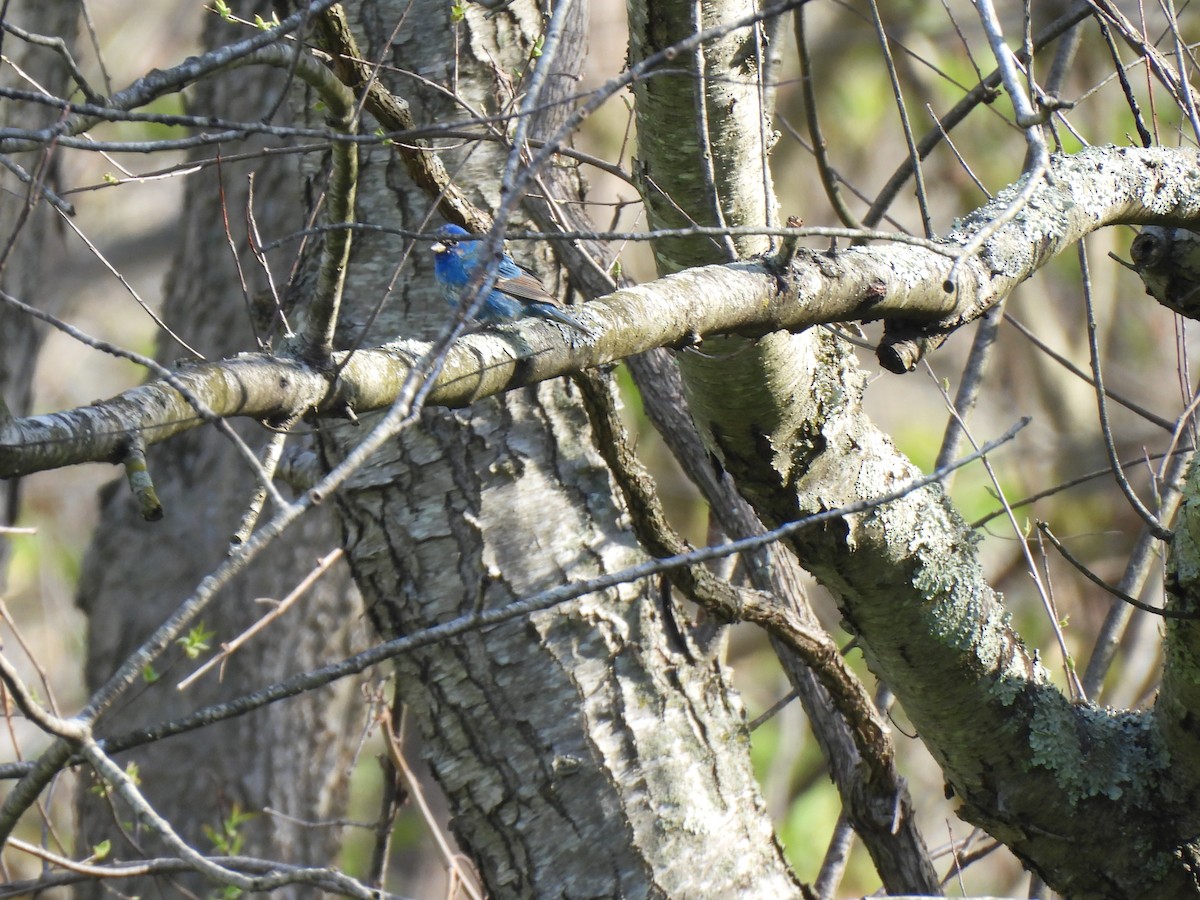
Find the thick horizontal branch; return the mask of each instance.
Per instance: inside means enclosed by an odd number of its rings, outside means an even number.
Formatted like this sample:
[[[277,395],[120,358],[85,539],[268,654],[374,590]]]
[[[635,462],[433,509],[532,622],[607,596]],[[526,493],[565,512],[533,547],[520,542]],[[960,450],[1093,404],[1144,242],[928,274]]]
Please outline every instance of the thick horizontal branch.
[[[822,323],[884,319],[907,323],[908,336],[942,336],[981,315],[1054,256],[1097,228],[1120,223],[1185,225],[1200,220],[1200,161],[1192,150],[1091,148],[1073,156],[1056,157],[1044,184],[1025,209],[996,232],[973,257],[959,261],[955,283],[947,289],[955,251],[1005,208],[1012,194],[1007,191],[960,223],[942,243],[944,250],[902,243],[819,252],[803,249],[788,261],[762,260],[696,268],[608,295],[573,312],[600,336],[589,341],[542,321],[524,321],[459,339],[426,402],[451,407],[660,347],[684,348],[709,335],[735,333],[754,337],[779,329],[797,331]],[[389,407],[410,371],[425,357],[429,344],[400,340],[383,348],[334,354],[334,369],[327,373],[286,358],[255,354],[179,370],[178,382],[220,417],[244,416],[271,422],[302,415],[337,415]],[[201,422],[180,391],[155,381],[94,405],[56,414],[0,421],[0,477],[7,478],[82,462],[122,460],[135,433],[149,446]]]
[[[1151,224],[1194,225],[1200,217],[1200,167],[1194,149],[1137,148],[1089,147],[1076,154],[1054,156],[1041,186],[1010,219],[985,241],[977,253],[959,265],[953,285],[946,285],[955,295],[949,310],[936,324],[890,326],[884,342],[877,350],[881,365],[894,372],[910,371],[925,353],[939,346],[951,332],[981,316],[1039,268],[1094,230],[1114,224],[1143,225]],[[965,246],[990,222],[1004,215],[1024,186],[1024,179],[1000,192],[992,201],[960,221],[945,239],[946,244]],[[923,278],[919,270],[912,275]]]

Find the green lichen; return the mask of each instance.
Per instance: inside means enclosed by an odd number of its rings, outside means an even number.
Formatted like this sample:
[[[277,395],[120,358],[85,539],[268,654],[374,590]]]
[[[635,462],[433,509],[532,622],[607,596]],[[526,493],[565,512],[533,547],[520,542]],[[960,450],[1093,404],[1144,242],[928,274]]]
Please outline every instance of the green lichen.
[[[1179,623],[1171,622],[1167,625],[1166,650],[1172,677],[1178,681],[1192,685],[1200,685],[1200,659],[1197,655],[1193,641],[1186,639]],[[1185,623],[1189,631],[1195,628],[1194,623]]]
[[[1139,805],[1150,796],[1152,784],[1167,762],[1167,757],[1147,714],[1050,701],[1038,704],[1030,721],[1029,744],[1032,754],[1032,764],[1050,771],[1073,805],[1096,796]]]
[[[1181,611],[1192,611],[1200,608],[1200,469],[1194,460],[1189,469],[1183,499],[1175,526],[1167,575],[1167,584],[1171,607]],[[1169,619],[1166,623],[1166,647],[1170,677],[1178,684],[1200,685],[1200,637],[1195,621]]]

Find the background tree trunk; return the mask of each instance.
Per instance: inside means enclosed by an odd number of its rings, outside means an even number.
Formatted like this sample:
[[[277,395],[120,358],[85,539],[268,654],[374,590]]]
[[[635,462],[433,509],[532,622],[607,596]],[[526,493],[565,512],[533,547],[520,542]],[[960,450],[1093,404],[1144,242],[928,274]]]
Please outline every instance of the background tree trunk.
[[[147,795],[185,838],[204,851],[218,850],[205,829],[216,829],[238,811],[252,815],[238,829],[244,854],[318,866],[337,853],[343,829],[302,824],[343,818],[348,796],[347,763],[365,725],[361,693],[353,678],[252,714],[122,755],[119,762],[136,761]],[[227,439],[208,428],[191,432],[165,452],[151,452],[149,463],[167,515],[158,523],[143,522],[123,479],[102,491],[102,519],[81,571],[78,601],[89,617],[87,683],[95,689],[227,553],[256,481]],[[266,284],[247,246],[248,174],[255,173],[255,218],[264,235],[299,229],[305,217],[294,156],[210,166],[189,177],[179,241],[167,288],[163,316],[173,329],[207,357],[216,358],[256,347],[247,309]],[[102,733],[115,734],[166,719],[346,655],[362,645],[361,608],[344,564],[339,564],[306,592],[297,607],[232,656],[219,676],[215,671],[181,694],[174,685],[196,666],[177,650],[151,683],[102,720]],[[270,610],[262,599],[281,600],[339,541],[329,513],[319,510],[292,530],[218,598],[201,620],[216,648]],[[255,69],[253,91],[244,90],[245,72],[203,81],[191,96],[192,112],[211,111],[249,121],[263,118],[278,100],[286,79],[272,71]],[[156,853],[145,835],[125,833],[107,802],[85,788],[79,795],[79,840],[84,848],[112,838],[114,857],[132,855],[131,840],[147,853]],[[218,16],[206,16],[205,40],[212,44],[228,41],[236,32]],[[175,341],[163,335],[157,357],[166,364],[187,354]],[[225,232],[228,220],[250,294],[244,294]],[[270,437],[262,428],[242,425],[237,430],[254,448]],[[272,257],[277,283],[285,282],[290,260],[282,251]],[[137,881],[122,886],[131,893],[149,893],[151,884]],[[195,158],[210,159],[220,148],[201,148]],[[295,887],[279,896],[315,894]],[[202,892],[202,881],[179,879]],[[107,894],[101,885],[92,886],[92,895]],[[294,819],[261,812],[267,807]]]
[[[979,825],[1060,891],[1082,897],[1194,897],[1198,887],[1193,681],[1200,630],[1185,620],[1167,623],[1162,691],[1151,703],[1157,664],[1112,676],[1128,709],[1103,707],[1105,670],[1129,617],[1111,612],[1102,634],[1068,626],[1046,590],[1033,628],[1005,577],[1050,581],[1021,539],[989,542],[1011,571],[986,579],[979,535],[938,484],[914,490],[907,404],[922,385],[882,377],[867,395],[870,366],[911,362],[1079,241],[1080,264],[1062,299],[1089,302],[1086,334],[1096,334],[1083,235],[1104,225],[1191,226],[1199,219],[1193,150],[1101,146],[1117,125],[1089,128],[1088,146],[1027,177],[1030,202],[1006,210],[1014,185],[951,226],[935,247],[864,236],[860,246],[777,249],[761,231],[777,223],[771,130],[780,18],[697,42],[697,32],[762,12],[740,0],[629,0],[630,56],[640,149],[624,177],[644,195],[639,211],[618,200],[612,228],[679,227],[676,236],[653,235],[659,273],[683,272],[591,306],[604,332],[536,345],[555,325],[530,322],[484,329],[453,347],[453,367],[488,358],[526,384],[547,364],[561,372],[657,346],[633,365],[654,420],[682,427],[668,440],[730,535],[835,512],[737,570],[764,593],[723,585],[733,599],[700,603],[768,630],[834,773],[843,809],[818,879],[823,897],[835,890],[846,822],[857,827],[889,892],[934,893],[941,888],[893,763],[894,748],[838,648],[836,617],[929,752],[922,807],[940,820],[943,778],[963,819]],[[663,585],[627,580],[620,586],[407,653],[389,670],[452,813],[454,831],[492,895],[709,896],[803,894],[774,837],[749,763],[747,727],[711,622],[696,628]],[[647,508],[593,401],[610,383],[594,372],[473,402],[467,410],[422,409],[338,490],[303,495],[308,517],[234,584],[195,627],[209,644],[229,639],[336,545],[349,565],[216,675],[181,695],[173,686],[193,665],[180,647],[99,721],[101,739],[348,654],[360,618],[391,639],[479,610],[500,611],[537,591],[674,552],[678,538],[647,536]],[[583,4],[416,2],[349,6],[364,58],[424,125],[456,125],[431,148],[481,210],[529,215],[548,230],[578,224],[583,191],[566,153],[537,171],[524,207],[508,209],[499,181],[522,109],[537,109],[532,136],[543,139],[594,95],[576,87],[584,46]],[[383,140],[365,120],[354,251],[336,345],[356,349],[346,370],[282,338],[255,357],[263,408],[307,416],[288,443],[328,469],[351,454],[373,422],[349,422],[389,388],[363,360],[386,365],[444,328],[449,314],[432,278],[425,239],[452,205],[410,185],[408,134]],[[343,744],[358,728],[338,703],[356,687],[350,682],[268,712],[126,755],[152,803],[197,848],[324,865],[336,854],[337,831],[300,824],[339,814]],[[329,175],[346,144],[280,159],[280,154],[193,171],[165,314],[168,324],[211,357],[255,348],[275,314],[256,263],[243,251],[248,166],[257,171],[256,223],[285,249],[270,256],[282,305],[301,325],[325,231],[304,228],[339,196]],[[149,463],[169,518],[158,526],[140,522],[123,485],[103,492],[104,522],[84,565],[78,600],[93,620],[87,677],[93,686],[225,558],[254,481],[226,439],[203,428],[154,449]],[[1167,613],[1196,607],[1195,484],[1176,490],[1181,464],[1135,475],[1134,490],[1153,494],[1163,524],[1140,521],[1118,500],[1098,516],[1043,493],[1055,438],[1087,421],[1077,414],[1017,446],[1015,471],[1040,468],[1030,502],[1068,519],[1073,530],[1145,528],[1141,549],[1165,542],[1180,492]],[[90,704],[77,719],[39,712],[41,690],[24,688],[4,649],[2,677],[15,759],[0,761],[0,777],[13,782],[0,807],[0,836],[29,831],[73,748],[92,752]],[[84,458],[111,461],[153,406],[139,390],[105,429],[83,426],[88,409],[13,421],[0,409],[0,474],[18,476]],[[1037,146],[1040,127],[1012,128],[998,104],[925,174],[972,179],[971,198],[1016,177],[1021,144]],[[190,113],[246,122],[244,132],[284,108],[281,83],[252,67],[186,88]],[[602,296],[620,272],[589,243],[558,246],[541,239],[509,248],[533,268],[569,274],[571,289]],[[110,858],[160,855],[165,849],[127,823],[129,808],[82,790],[79,848],[113,839]],[[1173,310],[1194,293],[1191,231],[1137,269]],[[19,204],[0,208],[20,240],[4,285],[34,295],[47,218],[22,232]],[[888,319],[877,360],[860,366],[850,342],[828,330],[775,331],[859,317]],[[1187,424],[1126,402],[1127,450],[1152,425],[1173,450]],[[817,634],[801,601],[796,560],[829,589],[837,608]],[[67,151],[111,130],[66,117],[89,136],[0,133],[0,151],[39,143]],[[335,92],[289,88],[294,120],[324,130]],[[15,352],[0,377],[19,414],[28,403],[29,357]],[[243,358],[191,370],[207,397],[230,396],[219,376],[252,364]],[[1117,17],[1108,17],[1169,90],[1176,75]],[[881,21],[869,54],[838,53],[845,70],[867,71],[889,41]],[[211,15],[209,40],[276,37]],[[272,407],[293,374],[331,393]],[[1151,351],[1095,349],[1120,379],[1159,344]],[[927,40],[920,52],[939,79],[961,55]],[[863,96],[845,107],[831,90],[803,101],[870,119]],[[1096,90],[1051,117],[1075,135]],[[948,19],[943,31],[973,53],[981,28]],[[855,179],[868,184],[888,146],[876,140]],[[932,234],[939,215],[922,200],[906,213]],[[758,736],[756,750],[796,738],[772,722]],[[789,781],[795,757],[783,752],[764,783]],[[1095,654],[1081,683],[1073,655],[1095,637]],[[1169,362],[1157,359],[1147,380],[1157,404]],[[999,416],[1028,412],[1006,382]],[[1131,559],[1123,583],[1137,591],[1149,570]],[[124,885],[133,892],[178,893],[182,883]],[[968,408],[977,360],[973,351],[959,393]],[[1052,637],[1065,688],[1043,664]],[[779,834],[795,847],[795,819],[778,817]],[[59,101],[5,92],[28,109]],[[1129,315],[1112,329],[1122,342],[1137,328]],[[1103,442],[1092,433],[1068,437],[1074,449]],[[330,51],[334,37],[314,28],[304,34]],[[282,43],[247,63],[286,58]],[[144,117],[108,111],[127,130]],[[163,361],[188,353],[162,339]],[[351,574],[366,603],[349,607]],[[248,424],[241,432],[260,443],[268,430]],[[813,752],[803,781],[821,782]],[[968,247],[953,270],[942,252]],[[1004,88],[1018,101],[1026,86],[1010,78]],[[1002,172],[957,167],[971,157]],[[1181,330],[1180,393],[1188,376]],[[137,347],[133,324],[115,342]],[[853,894],[875,886],[855,872]],[[61,814],[41,814],[48,836]],[[776,710],[769,688],[754,703]],[[8,855],[38,852],[14,840]],[[797,799],[789,784],[774,808]]]
[[[57,307],[55,299],[38,290],[43,274],[61,248],[54,233],[55,212],[34,187],[6,168],[0,168],[0,234],[16,236],[16,243],[0,245],[0,285],[7,292],[51,313]],[[14,416],[29,414],[35,362],[47,327],[5,304],[0,304],[0,331],[6,343],[0,356],[0,394]],[[62,36],[68,47],[73,45],[78,16],[78,5],[64,0],[49,0],[23,10],[16,24],[35,33]],[[8,41],[4,51],[22,71],[56,94],[66,89],[67,73],[48,52],[23,41]],[[0,103],[0,126],[16,128],[42,128],[55,118],[53,110],[31,104]],[[36,151],[17,155],[14,161],[30,175],[53,190],[57,186],[57,163],[52,154]],[[12,524],[16,517],[19,482],[13,481],[0,488],[0,525]],[[9,66],[0,67],[0,82],[4,87],[26,89],[29,85]],[[0,539],[0,573],[4,571],[8,542]],[[22,231],[17,225],[28,216]]]
[[[778,227],[778,205],[770,165],[770,149],[775,136],[773,72],[778,70],[780,18],[731,32],[666,65],[670,70],[636,82],[639,157],[654,183],[645,193],[650,227],[665,229],[689,225]],[[754,502],[753,480],[747,474],[768,465],[784,444],[778,440],[805,402],[828,403],[829,397],[803,394],[811,384],[807,367],[835,353],[837,340],[819,328],[799,334],[776,332],[756,341],[731,336],[706,340],[698,352],[678,354],[679,367],[692,418],[713,457],[734,475],[737,486]],[[811,674],[793,651],[776,641],[776,651],[804,703],[851,822],[863,838],[886,888],[895,893],[938,892],[938,880],[916,825],[907,791],[889,759],[867,766],[847,740],[843,720],[827,706],[827,696],[811,684]],[[629,0],[631,63],[641,62],[695,32],[741,19],[754,12],[755,4],[726,0],[698,4],[661,0]],[[656,259],[660,276],[695,266],[753,257],[772,251],[771,240],[762,234],[717,238],[695,236],[655,241]],[[772,590],[776,603],[793,603],[800,617],[816,622],[806,601],[783,574],[795,559],[782,559],[771,569],[776,582],[757,585]],[[719,521],[736,520],[737,503],[729,500],[713,513]],[[708,501],[719,507],[722,501],[708,490]],[[751,436],[739,447],[735,442],[748,432]],[[868,769],[889,775],[865,776]],[[644,395],[655,387],[643,384]]]

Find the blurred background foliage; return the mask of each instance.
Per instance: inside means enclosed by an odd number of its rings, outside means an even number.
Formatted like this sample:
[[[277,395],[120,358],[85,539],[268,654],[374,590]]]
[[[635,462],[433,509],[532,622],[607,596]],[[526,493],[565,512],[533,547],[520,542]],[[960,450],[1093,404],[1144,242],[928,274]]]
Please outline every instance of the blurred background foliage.
[[[1007,322],[970,427],[980,441],[992,438],[1025,414],[1034,419],[1020,443],[995,454],[1000,487],[1011,502],[1093,472],[1103,473],[1016,510],[1019,529],[1044,519],[1098,575],[1115,582],[1141,526],[1108,474],[1092,386],[1066,370]],[[78,566],[95,518],[94,491],[116,474],[107,466],[84,466],[25,478],[21,524],[38,529],[35,535],[13,537],[5,598],[4,646],[14,647],[12,625],[47,675],[43,687],[66,710],[81,703],[81,617],[72,603]],[[871,199],[906,156],[900,119],[866,4],[813,2],[806,9],[817,105],[833,165],[853,191]],[[184,173],[145,178],[180,161],[178,156],[60,152],[62,192],[79,207],[75,224],[150,305],[155,307],[176,240]],[[1127,256],[1132,229],[1106,229],[1087,240],[1105,379],[1111,389],[1172,420],[1191,396],[1187,353],[1195,342],[1182,321],[1147,298],[1138,279],[1107,256]],[[969,3],[913,0],[882,9],[910,119],[919,137],[993,66]],[[793,703],[754,729],[753,756],[768,805],[800,879],[815,878],[840,805],[798,705]],[[944,142],[923,165],[934,231],[942,234],[987,196],[1019,177],[1026,146],[1004,98],[975,109],[951,136],[971,175]],[[953,396],[972,335],[962,332],[908,377],[881,373],[869,348],[859,352],[870,379],[866,402],[877,423],[924,469],[933,467],[948,418],[943,389]],[[156,326],[74,232],[64,227],[46,249],[49,292],[61,297],[64,317],[93,335],[151,355]],[[147,3],[108,0],[89,6],[100,50],[116,89],[153,67],[169,65],[196,51],[203,6],[198,0]],[[782,218],[798,214],[807,225],[836,225],[809,149],[795,43],[789,21],[776,31],[779,140],[771,158]],[[1067,151],[1085,142],[1129,144],[1134,130],[1107,48],[1093,24],[1084,23],[1082,42],[1060,96],[1075,103],[1054,125]],[[1081,369],[1089,368],[1079,261],[1069,252],[1019,288],[1007,303],[1007,314]],[[35,412],[50,412],[109,396],[141,380],[137,368],[51,333],[36,376]],[[984,562],[1025,640],[1064,686],[1061,655],[1021,554],[1020,537],[1001,516],[981,529]],[[645,419],[629,378],[622,378],[629,423],[677,527],[695,544],[712,540],[706,509]],[[898,708],[892,709],[895,737],[930,846],[966,839],[972,829],[956,819],[936,767]],[[1075,666],[1082,671],[1112,601],[1049,551],[1043,561]],[[1130,706],[1151,700],[1159,665],[1159,622],[1136,613],[1099,702]],[[788,687],[761,632],[734,628],[727,659],[752,721],[787,694]],[[1110,403],[1119,452],[1134,484],[1148,498],[1154,454],[1166,448],[1170,435],[1142,417]],[[588,121],[578,145],[628,169],[635,151],[628,95],[618,95]],[[594,2],[587,90],[615,75],[624,63],[624,7],[612,0]],[[595,172],[589,198],[597,228],[639,230],[645,222],[630,185]],[[1028,878],[1003,849],[954,880],[949,892],[1016,894]],[[438,872],[425,828],[412,815],[398,825],[395,858],[412,893],[415,870]],[[957,475],[951,491],[965,518],[972,522],[999,509],[995,487],[978,464]],[[1144,110],[1154,109],[1161,144],[1186,143],[1179,113],[1160,92],[1152,107],[1144,69],[1134,64],[1129,75]],[[356,820],[375,816],[378,753],[365,728],[355,776]],[[855,896],[880,886],[865,853],[856,848],[840,895]],[[621,271],[639,281],[654,277],[647,244],[630,242],[621,249]],[[919,235],[923,228],[910,183],[888,212],[898,226]],[[161,138],[162,126],[125,123],[98,127],[94,136],[126,140]],[[38,750],[38,740],[19,728],[0,737],[2,758],[26,758]],[[363,829],[348,843],[342,863],[353,873],[364,867],[372,836]],[[827,627],[848,641],[822,588],[812,585],[813,601]],[[1021,4],[1005,3],[1001,12],[1011,41],[1022,34]],[[1067,7],[1065,3],[1037,4],[1033,33]],[[52,796],[57,822],[71,816],[67,791]],[[96,54],[84,40],[79,54],[89,74],[98,72]],[[1161,602],[1161,571],[1155,572],[1143,600]],[[848,656],[868,685],[874,682],[853,648]],[[1049,70],[1051,47],[1034,65],[1039,80]],[[170,98],[155,109],[177,112],[180,98]],[[948,853],[938,859],[945,873],[955,871]],[[9,859],[15,878],[29,861]],[[866,342],[878,338],[878,326],[866,326]],[[857,215],[867,206],[850,198]]]

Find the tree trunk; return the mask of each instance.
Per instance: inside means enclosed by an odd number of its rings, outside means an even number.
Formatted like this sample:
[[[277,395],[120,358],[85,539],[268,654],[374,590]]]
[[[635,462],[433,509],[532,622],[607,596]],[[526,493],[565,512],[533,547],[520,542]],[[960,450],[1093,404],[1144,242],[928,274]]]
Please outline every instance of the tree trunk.
[[[56,189],[58,162],[52,153],[36,151],[14,155],[13,162],[21,166],[36,184],[20,179],[7,168],[0,167],[0,284],[6,292],[28,304],[53,312],[57,307],[56,299],[39,290],[43,273],[61,249],[51,229],[57,215],[34,184]],[[0,354],[0,412],[6,403],[12,416],[28,415],[36,360],[47,326],[0,302],[0,332],[5,338],[4,352]],[[35,33],[62,36],[69,47],[73,43],[78,15],[78,5],[64,0],[54,0],[31,6],[12,17],[17,25]],[[50,52],[22,41],[11,40],[4,49],[17,67],[56,96],[66,87],[67,73]],[[54,110],[33,104],[7,103],[0,105],[0,124],[7,128],[42,128],[55,118]],[[10,525],[16,518],[19,482],[13,481],[0,488],[0,525]],[[13,65],[0,66],[0,83],[7,88],[27,89],[27,83],[16,75]],[[7,555],[7,541],[0,539],[0,572]]]
[[[761,22],[726,34],[664,64],[669,70],[635,82],[640,158],[648,177],[643,190],[651,228],[686,228],[689,223],[712,226],[778,226],[777,205],[769,164],[774,93],[771,86],[777,48]],[[796,385],[807,384],[805,367],[832,338],[814,328],[802,334],[774,333],[755,341],[731,336],[705,340],[701,352],[680,354],[679,367],[693,420],[713,457],[736,478],[774,460],[786,445],[773,442],[802,409]],[[863,840],[885,885],[891,892],[940,894],[938,879],[915,821],[909,794],[891,758],[864,761],[848,739],[845,721],[833,710],[801,660],[779,641],[774,645],[812,723],[850,821]],[[631,62],[638,63],[697,32],[748,17],[756,8],[753,3],[719,0],[698,4],[661,0],[630,0]],[[659,275],[764,254],[773,250],[765,235],[744,235],[715,239],[701,236],[661,239],[654,243]],[[802,621],[816,620],[784,575],[792,561],[782,558],[756,586],[773,592],[778,604],[792,603]],[[722,501],[708,491],[717,519],[734,524],[740,517],[736,502]],[[755,436],[737,459],[727,433],[740,436],[748,430]]]
[[[252,815],[238,830],[244,854],[316,866],[332,858],[340,844],[341,829],[300,824],[343,817],[347,798],[346,763],[362,729],[360,692],[354,683],[345,682],[248,715],[124,754],[118,762],[135,761],[148,798],[188,841],[204,852],[219,851],[208,835],[238,811]],[[202,428],[149,455],[149,465],[167,515],[157,524],[143,521],[123,480],[102,491],[102,519],[81,572],[78,602],[89,616],[87,682],[93,690],[226,554],[256,482],[226,437]],[[163,317],[177,333],[211,359],[255,348],[255,335],[224,230],[227,216],[252,296],[266,285],[246,243],[247,175],[255,172],[255,217],[264,235],[294,231],[304,218],[293,157],[209,166],[189,177],[177,254],[168,283]],[[119,734],[243,692],[346,655],[362,644],[361,611],[344,565],[338,565],[307,591],[294,609],[231,657],[220,676],[215,671],[182,694],[174,685],[196,666],[178,651],[164,660],[155,681],[100,721],[100,734]],[[339,541],[329,513],[320,511],[293,529],[219,597],[202,619],[212,646],[231,639],[271,609],[262,599],[281,600]],[[285,79],[255,70],[256,91],[240,90],[244,73],[201,82],[194,90],[192,109],[249,121],[262,118],[276,101]],[[115,813],[85,785],[79,799],[80,841],[84,848],[111,837],[115,859],[134,852],[126,839],[155,854],[143,835],[119,832],[120,811]],[[231,40],[232,27],[210,14],[205,39],[212,43]],[[166,364],[186,353],[164,334],[157,354]],[[238,432],[256,449],[271,437],[262,428],[240,427]],[[285,283],[290,259],[273,257],[277,283]],[[143,879],[121,886],[133,894],[154,890]],[[214,147],[195,151],[197,160],[214,156]],[[295,887],[279,896],[313,895]],[[267,807],[296,820],[262,812]]]
[[[717,664],[670,638],[652,585],[632,584],[406,656],[398,662],[401,692],[421,727],[431,768],[450,801],[455,835],[477,861],[488,891],[498,897],[560,896],[794,896],[798,890],[776,844],[750,769],[742,710]],[[477,403],[458,413],[428,411],[336,496],[354,576],[383,635],[406,633],[478,608],[492,609],[577,575],[611,572],[642,558],[592,446],[589,426],[570,386],[560,382]],[[428,2],[396,7],[391,20],[379,5],[363,6],[364,56],[375,59],[389,31],[374,24],[408,18],[384,58],[441,83],[452,83],[456,41],[458,97],[486,115],[512,99],[513,86],[496,75],[523,71],[542,23],[532,4],[519,0],[494,13],[467,3],[465,20],[455,29],[444,6]],[[385,192],[386,160],[373,150],[364,159],[359,211],[363,220],[418,228],[431,201],[397,178]],[[381,316],[401,333],[418,336],[447,315],[421,245],[398,304]],[[494,204],[504,148],[481,141],[450,158],[458,184],[478,189],[477,201]],[[381,282],[358,279],[389,276],[399,248],[369,236],[357,244],[349,297],[375,302]],[[463,114],[444,99],[401,80],[392,87],[411,99],[419,120],[445,121]],[[553,61],[552,89],[570,92],[582,52],[561,52]],[[327,454],[335,460],[355,441],[354,431],[322,427]],[[573,7],[569,47],[582,41],[583,3]],[[543,132],[555,121],[553,112],[538,122]]]

